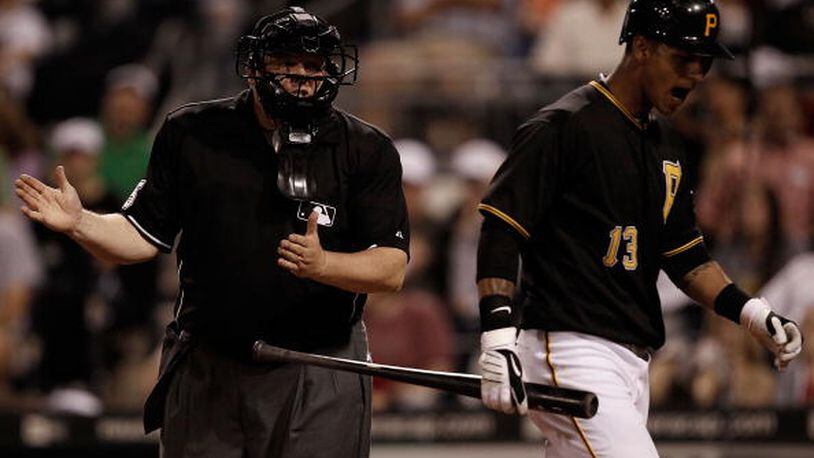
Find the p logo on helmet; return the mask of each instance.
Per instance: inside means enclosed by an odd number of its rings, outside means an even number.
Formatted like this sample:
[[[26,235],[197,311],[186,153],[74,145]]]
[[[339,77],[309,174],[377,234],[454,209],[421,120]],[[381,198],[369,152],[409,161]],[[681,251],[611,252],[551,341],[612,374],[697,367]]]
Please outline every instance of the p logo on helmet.
[[[720,31],[721,19],[715,0],[630,0],[620,36],[619,43],[631,42],[634,36],[641,35],[694,55],[733,60],[734,56],[717,38]]]
[[[717,15],[713,13],[706,14],[706,25],[704,35],[706,37],[710,36],[711,29],[715,29],[718,25],[718,19]]]

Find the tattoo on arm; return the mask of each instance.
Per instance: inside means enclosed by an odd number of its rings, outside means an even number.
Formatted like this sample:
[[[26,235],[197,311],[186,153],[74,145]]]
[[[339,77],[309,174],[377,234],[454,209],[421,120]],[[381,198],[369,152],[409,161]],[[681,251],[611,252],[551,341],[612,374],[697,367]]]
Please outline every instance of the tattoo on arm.
[[[732,282],[724,272],[718,263],[714,261],[709,261],[695,268],[685,275],[677,286],[694,300],[706,307],[710,308],[714,308],[714,300],[723,288]]]
[[[691,283],[706,272],[710,272],[710,269],[714,269],[717,263],[714,261],[709,261],[695,268],[685,275],[680,281],[680,285],[677,285],[682,289],[688,287]]]
[[[491,295],[503,295],[511,298],[514,295],[515,283],[508,280],[500,278],[484,278],[477,282],[479,296],[480,298]]]

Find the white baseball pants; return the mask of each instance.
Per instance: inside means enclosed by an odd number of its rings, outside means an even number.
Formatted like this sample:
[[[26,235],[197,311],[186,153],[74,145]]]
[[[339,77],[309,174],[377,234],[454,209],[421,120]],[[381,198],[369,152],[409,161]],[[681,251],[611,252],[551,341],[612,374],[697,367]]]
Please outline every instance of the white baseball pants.
[[[592,419],[582,419],[530,410],[529,416],[549,441],[545,458],[643,458],[658,457],[657,450],[646,428],[649,399],[648,363],[626,347],[596,336],[572,332],[549,332],[534,330],[522,330],[518,338],[519,356],[523,365],[524,381],[593,391],[599,398],[598,412]]]

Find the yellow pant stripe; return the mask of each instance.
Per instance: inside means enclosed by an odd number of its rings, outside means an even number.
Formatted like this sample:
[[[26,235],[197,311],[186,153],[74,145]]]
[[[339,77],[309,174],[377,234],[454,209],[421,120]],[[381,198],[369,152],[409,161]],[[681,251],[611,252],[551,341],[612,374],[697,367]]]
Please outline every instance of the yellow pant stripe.
[[[550,336],[548,332],[545,332],[546,346],[546,361],[552,376],[554,384],[559,387],[559,383],[556,375],[556,371],[552,362],[551,356],[552,357],[550,345]],[[578,421],[575,417],[571,416],[570,418],[587,449],[593,458],[597,458],[597,455],[593,449],[586,435]]]

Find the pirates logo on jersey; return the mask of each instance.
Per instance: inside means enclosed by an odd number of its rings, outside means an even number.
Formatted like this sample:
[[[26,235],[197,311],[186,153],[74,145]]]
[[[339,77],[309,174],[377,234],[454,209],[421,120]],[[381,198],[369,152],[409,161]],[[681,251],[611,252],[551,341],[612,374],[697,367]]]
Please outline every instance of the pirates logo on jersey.
[[[665,176],[665,201],[663,207],[663,219],[666,224],[666,222],[678,191],[682,173],[680,162],[663,161],[663,172]]]

